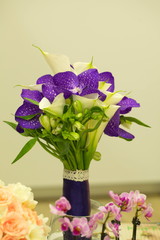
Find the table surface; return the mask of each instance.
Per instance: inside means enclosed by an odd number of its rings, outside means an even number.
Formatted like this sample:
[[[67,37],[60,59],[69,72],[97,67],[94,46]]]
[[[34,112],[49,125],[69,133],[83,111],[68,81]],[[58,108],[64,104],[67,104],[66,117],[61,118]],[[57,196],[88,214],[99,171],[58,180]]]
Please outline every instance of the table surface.
[[[137,227],[137,240],[160,240],[160,224],[158,223],[152,223],[148,224],[141,224],[141,225]],[[123,240],[131,240],[132,232],[132,224],[124,223],[122,223],[121,228],[121,235],[120,239]]]

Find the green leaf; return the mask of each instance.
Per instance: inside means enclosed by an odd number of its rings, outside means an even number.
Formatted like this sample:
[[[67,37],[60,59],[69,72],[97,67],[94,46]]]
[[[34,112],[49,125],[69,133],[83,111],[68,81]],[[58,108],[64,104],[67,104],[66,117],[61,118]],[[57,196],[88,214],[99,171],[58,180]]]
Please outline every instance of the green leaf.
[[[35,144],[37,140],[37,138],[32,138],[34,139],[29,140],[24,146],[19,153],[12,163],[12,164],[19,160],[21,158],[28,152],[32,149]]]
[[[17,124],[13,123],[14,122],[5,121],[4,122],[10,126],[15,130],[16,130]]]
[[[133,122],[137,124],[145,127],[149,127],[150,129],[150,126],[144,123],[138,119],[137,118],[129,117],[122,116],[120,118],[122,121],[126,121]]]
[[[38,114],[31,114],[33,115],[23,116],[16,116],[16,117],[27,120],[30,120]]]
[[[120,138],[127,141],[132,141],[133,139],[124,138],[119,136],[119,138]]]
[[[34,104],[38,106],[39,106],[39,102],[36,101],[28,98],[23,98]]]

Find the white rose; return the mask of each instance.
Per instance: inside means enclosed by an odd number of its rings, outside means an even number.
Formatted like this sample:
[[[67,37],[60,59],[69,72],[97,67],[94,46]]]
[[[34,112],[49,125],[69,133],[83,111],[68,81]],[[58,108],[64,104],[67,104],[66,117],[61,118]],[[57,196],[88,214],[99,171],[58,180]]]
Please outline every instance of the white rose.
[[[20,184],[22,183],[18,183],[14,184],[9,184],[8,187],[13,193],[13,194],[17,199],[28,207],[32,209],[34,209],[37,203],[38,202],[34,200],[33,192],[32,194],[31,189],[32,188],[26,187],[27,186]]]
[[[6,215],[8,211],[8,208],[5,206],[0,206],[0,223],[1,221]]]
[[[29,240],[47,240],[47,237],[44,233],[43,227],[42,226],[38,226],[34,224],[33,224],[29,226],[31,227],[30,228],[28,236],[26,238]]]
[[[1,179],[0,181],[0,187],[3,187],[5,185],[3,181]]]
[[[41,221],[42,219],[42,224],[44,232],[45,235],[49,235],[48,234],[51,230],[51,228],[46,224],[48,221],[49,220],[48,217],[44,217],[43,213],[42,215],[41,213],[38,217]]]

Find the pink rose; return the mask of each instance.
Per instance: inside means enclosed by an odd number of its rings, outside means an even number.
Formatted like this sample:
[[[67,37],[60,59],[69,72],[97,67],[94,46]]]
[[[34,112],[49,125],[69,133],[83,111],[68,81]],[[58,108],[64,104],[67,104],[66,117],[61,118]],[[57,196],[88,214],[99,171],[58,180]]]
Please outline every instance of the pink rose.
[[[28,220],[32,221],[32,223],[37,224],[39,226],[41,226],[43,223],[41,219],[39,219],[39,218],[36,211],[33,210],[29,208],[25,207],[23,208],[24,212],[24,217],[27,221]]]
[[[3,228],[4,232],[5,233],[12,236],[17,237],[24,237],[28,232],[28,227],[27,223],[23,217],[19,214],[14,212],[9,212],[11,213],[8,213],[4,220],[3,224]]]
[[[19,240],[19,238],[14,236],[9,235],[5,235],[2,239],[3,240]],[[25,240],[24,238],[23,240]],[[21,240],[22,240],[22,239],[21,238]]]
[[[1,187],[3,188],[0,188],[0,206],[4,206],[9,204],[12,200],[12,196],[11,192],[9,192],[5,187]]]
[[[8,214],[10,212],[14,212],[22,214],[23,212],[22,206],[21,206],[20,202],[15,199],[11,200],[13,201],[8,205]]]
[[[2,239],[3,234],[3,230],[1,225],[0,227],[0,239]]]

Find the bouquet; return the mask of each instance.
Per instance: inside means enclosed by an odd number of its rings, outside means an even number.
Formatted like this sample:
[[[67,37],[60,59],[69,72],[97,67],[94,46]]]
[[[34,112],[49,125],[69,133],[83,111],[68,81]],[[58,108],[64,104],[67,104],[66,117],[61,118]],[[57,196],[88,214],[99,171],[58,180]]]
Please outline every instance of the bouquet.
[[[46,224],[49,218],[45,218],[42,214],[38,216],[35,210],[37,203],[34,199],[30,188],[25,186],[20,183],[12,184],[5,185],[4,183],[0,181],[0,239],[5,240],[17,240],[21,239],[26,240],[46,240],[49,232],[50,232],[50,227]]]
[[[97,150],[97,146],[103,133],[112,137],[118,137],[128,141],[134,140],[134,135],[124,129],[130,128],[131,124],[135,123],[142,126],[149,127],[148,125],[133,117],[126,115],[134,108],[140,107],[140,104],[135,100],[131,98],[124,91],[115,91],[114,76],[108,71],[100,73],[97,68],[93,65],[93,59],[88,63],[77,62],[72,65],[66,55],[53,55],[39,49],[53,71],[53,75],[47,74],[37,79],[36,84],[32,85],[19,85],[23,88],[21,95],[23,102],[21,106],[15,111],[15,119],[17,124],[10,122],[6,122],[23,136],[31,138],[25,145],[13,161],[14,164],[38,142],[43,149],[53,156],[59,159],[62,163],[64,167],[63,184],[63,195],[70,203],[72,207],[67,213],[73,216],[90,216],[90,200],[88,176],[88,170],[92,159],[99,161],[102,155]],[[64,240],[74,240],[69,229],[64,235]],[[85,240],[89,238],[80,237],[78,240]]]
[[[140,107],[136,100],[130,98],[123,91],[115,91],[114,76],[109,72],[105,72],[99,73],[98,69],[93,64],[93,59],[88,63],[77,62],[71,65],[67,56],[61,55],[52,55],[45,52],[39,48],[48,63],[53,71],[53,76],[48,74],[38,78],[35,85],[21,86],[23,87],[21,95],[23,103],[17,110],[15,114],[15,119],[17,124],[5,121],[23,136],[31,138],[16,157],[13,162],[17,161],[33,147],[36,141],[49,153],[60,160],[64,166],[64,169],[71,170],[88,170],[92,159],[97,160],[101,160],[101,154],[96,151],[98,143],[103,133],[112,137],[119,137],[128,141],[134,140],[134,135],[125,130],[125,128],[130,128],[131,124],[135,123],[146,127],[150,127],[137,119],[127,115],[134,107]]]

